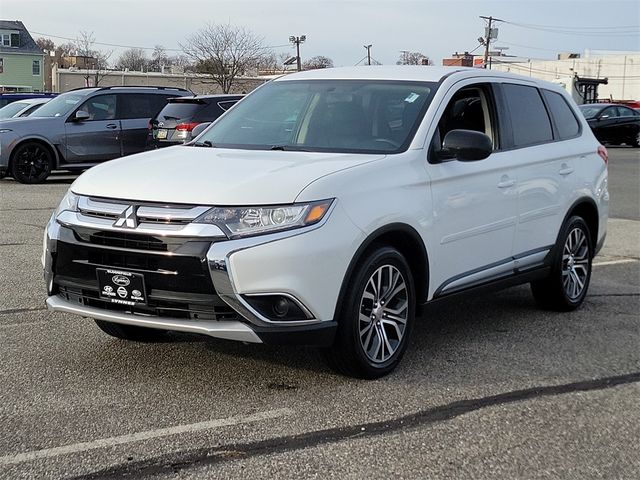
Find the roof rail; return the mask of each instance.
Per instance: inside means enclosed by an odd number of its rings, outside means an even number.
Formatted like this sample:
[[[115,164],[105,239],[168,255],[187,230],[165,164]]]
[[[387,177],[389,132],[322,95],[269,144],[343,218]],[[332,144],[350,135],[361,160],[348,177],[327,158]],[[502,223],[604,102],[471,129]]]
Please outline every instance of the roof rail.
[[[67,91],[74,91],[86,89],[96,89],[96,91],[108,90],[113,89],[146,89],[169,90],[173,90],[182,91],[194,94],[192,91],[181,87],[161,86],[149,86],[145,85],[141,86],[117,85],[112,86],[94,87],[78,87]]]
[[[187,89],[179,87],[165,86],[142,85],[138,86],[132,85],[131,86],[127,85],[116,85],[112,86],[97,87],[100,90],[105,90],[123,88],[132,88],[147,89],[170,90],[175,90],[193,93],[193,92]]]

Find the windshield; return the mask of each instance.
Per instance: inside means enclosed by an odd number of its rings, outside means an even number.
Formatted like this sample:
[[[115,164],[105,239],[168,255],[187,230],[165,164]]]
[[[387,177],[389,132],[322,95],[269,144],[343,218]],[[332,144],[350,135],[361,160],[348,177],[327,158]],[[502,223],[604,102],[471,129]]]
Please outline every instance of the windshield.
[[[17,101],[9,104],[1,108],[0,109],[0,119],[6,119],[11,118],[30,105],[28,102],[23,102]]]
[[[580,105],[579,108],[586,119],[594,118],[602,111],[604,107],[603,106],[585,105]]]
[[[270,82],[240,102],[209,129],[198,137],[198,143],[210,142],[217,147],[249,149],[267,149],[367,153],[396,153],[407,149],[435,90],[435,83],[390,81],[350,80],[312,80],[296,81],[287,80]]]
[[[39,108],[30,115],[30,117],[59,117],[67,114],[80,102],[84,100],[86,96],[96,90],[80,90],[64,93],[54,98]]]

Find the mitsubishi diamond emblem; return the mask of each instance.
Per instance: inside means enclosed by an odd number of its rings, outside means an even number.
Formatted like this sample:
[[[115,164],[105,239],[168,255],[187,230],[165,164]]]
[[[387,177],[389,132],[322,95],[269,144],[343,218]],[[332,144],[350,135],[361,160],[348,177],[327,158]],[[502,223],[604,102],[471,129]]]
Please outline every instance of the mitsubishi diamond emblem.
[[[136,228],[138,223],[136,213],[136,208],[133,206],[129,206],[125,211],[121,213],[117,220],[112,224],[116,227],[127,228]]]

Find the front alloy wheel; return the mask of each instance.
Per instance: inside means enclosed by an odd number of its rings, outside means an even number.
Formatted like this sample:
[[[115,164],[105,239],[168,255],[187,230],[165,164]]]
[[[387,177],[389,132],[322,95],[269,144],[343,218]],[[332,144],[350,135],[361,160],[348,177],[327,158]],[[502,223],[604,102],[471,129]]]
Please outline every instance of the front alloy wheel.
[[[394,355],[402,341],[406,328],[409,310],[407,284],[401,272],[394,265],[386,265],[377,269],[369,279],[361,298],[359,317],[359,332],[360,344],[368,359],[377,364],[385,362]]]
[[[369,251],[356,268],[345,286],[344,299],[337,315],[338,328],[334,345],[325,351],[329,364],[339,372],[353,377],[370,379],[380,377],[389,373],[398,365],[406,349],[415,314],[415,293],[411,271],[403,255],[397,250],[391,247],[382,246]]]
[[[53,161],[50,151],[42,144],[35,142],[29,142],[17,147],[12,157],[11,169],[14,179],[21,183],[31,184],[44,182],[51,172]]]

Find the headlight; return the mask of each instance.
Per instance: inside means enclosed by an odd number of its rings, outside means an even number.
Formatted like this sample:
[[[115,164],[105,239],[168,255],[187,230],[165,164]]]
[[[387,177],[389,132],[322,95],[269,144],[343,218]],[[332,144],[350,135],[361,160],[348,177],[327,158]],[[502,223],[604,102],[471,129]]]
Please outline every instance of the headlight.
[[[77,212],[78,210],[78,204],[79,196],[68,190],[56,210],[54,215],[58,218],[58,215],[64,211],[68,211]]]
[[[201,223],[214,224],[224,229],[232,237],[242,237],[274,232],[311,225],[320,221],[325,215],[334,200],[325,200],[323,201],[277,206],[258,206],[230,208],[226,207],[216,207],[212,208],[196,219],[194,223]]]

